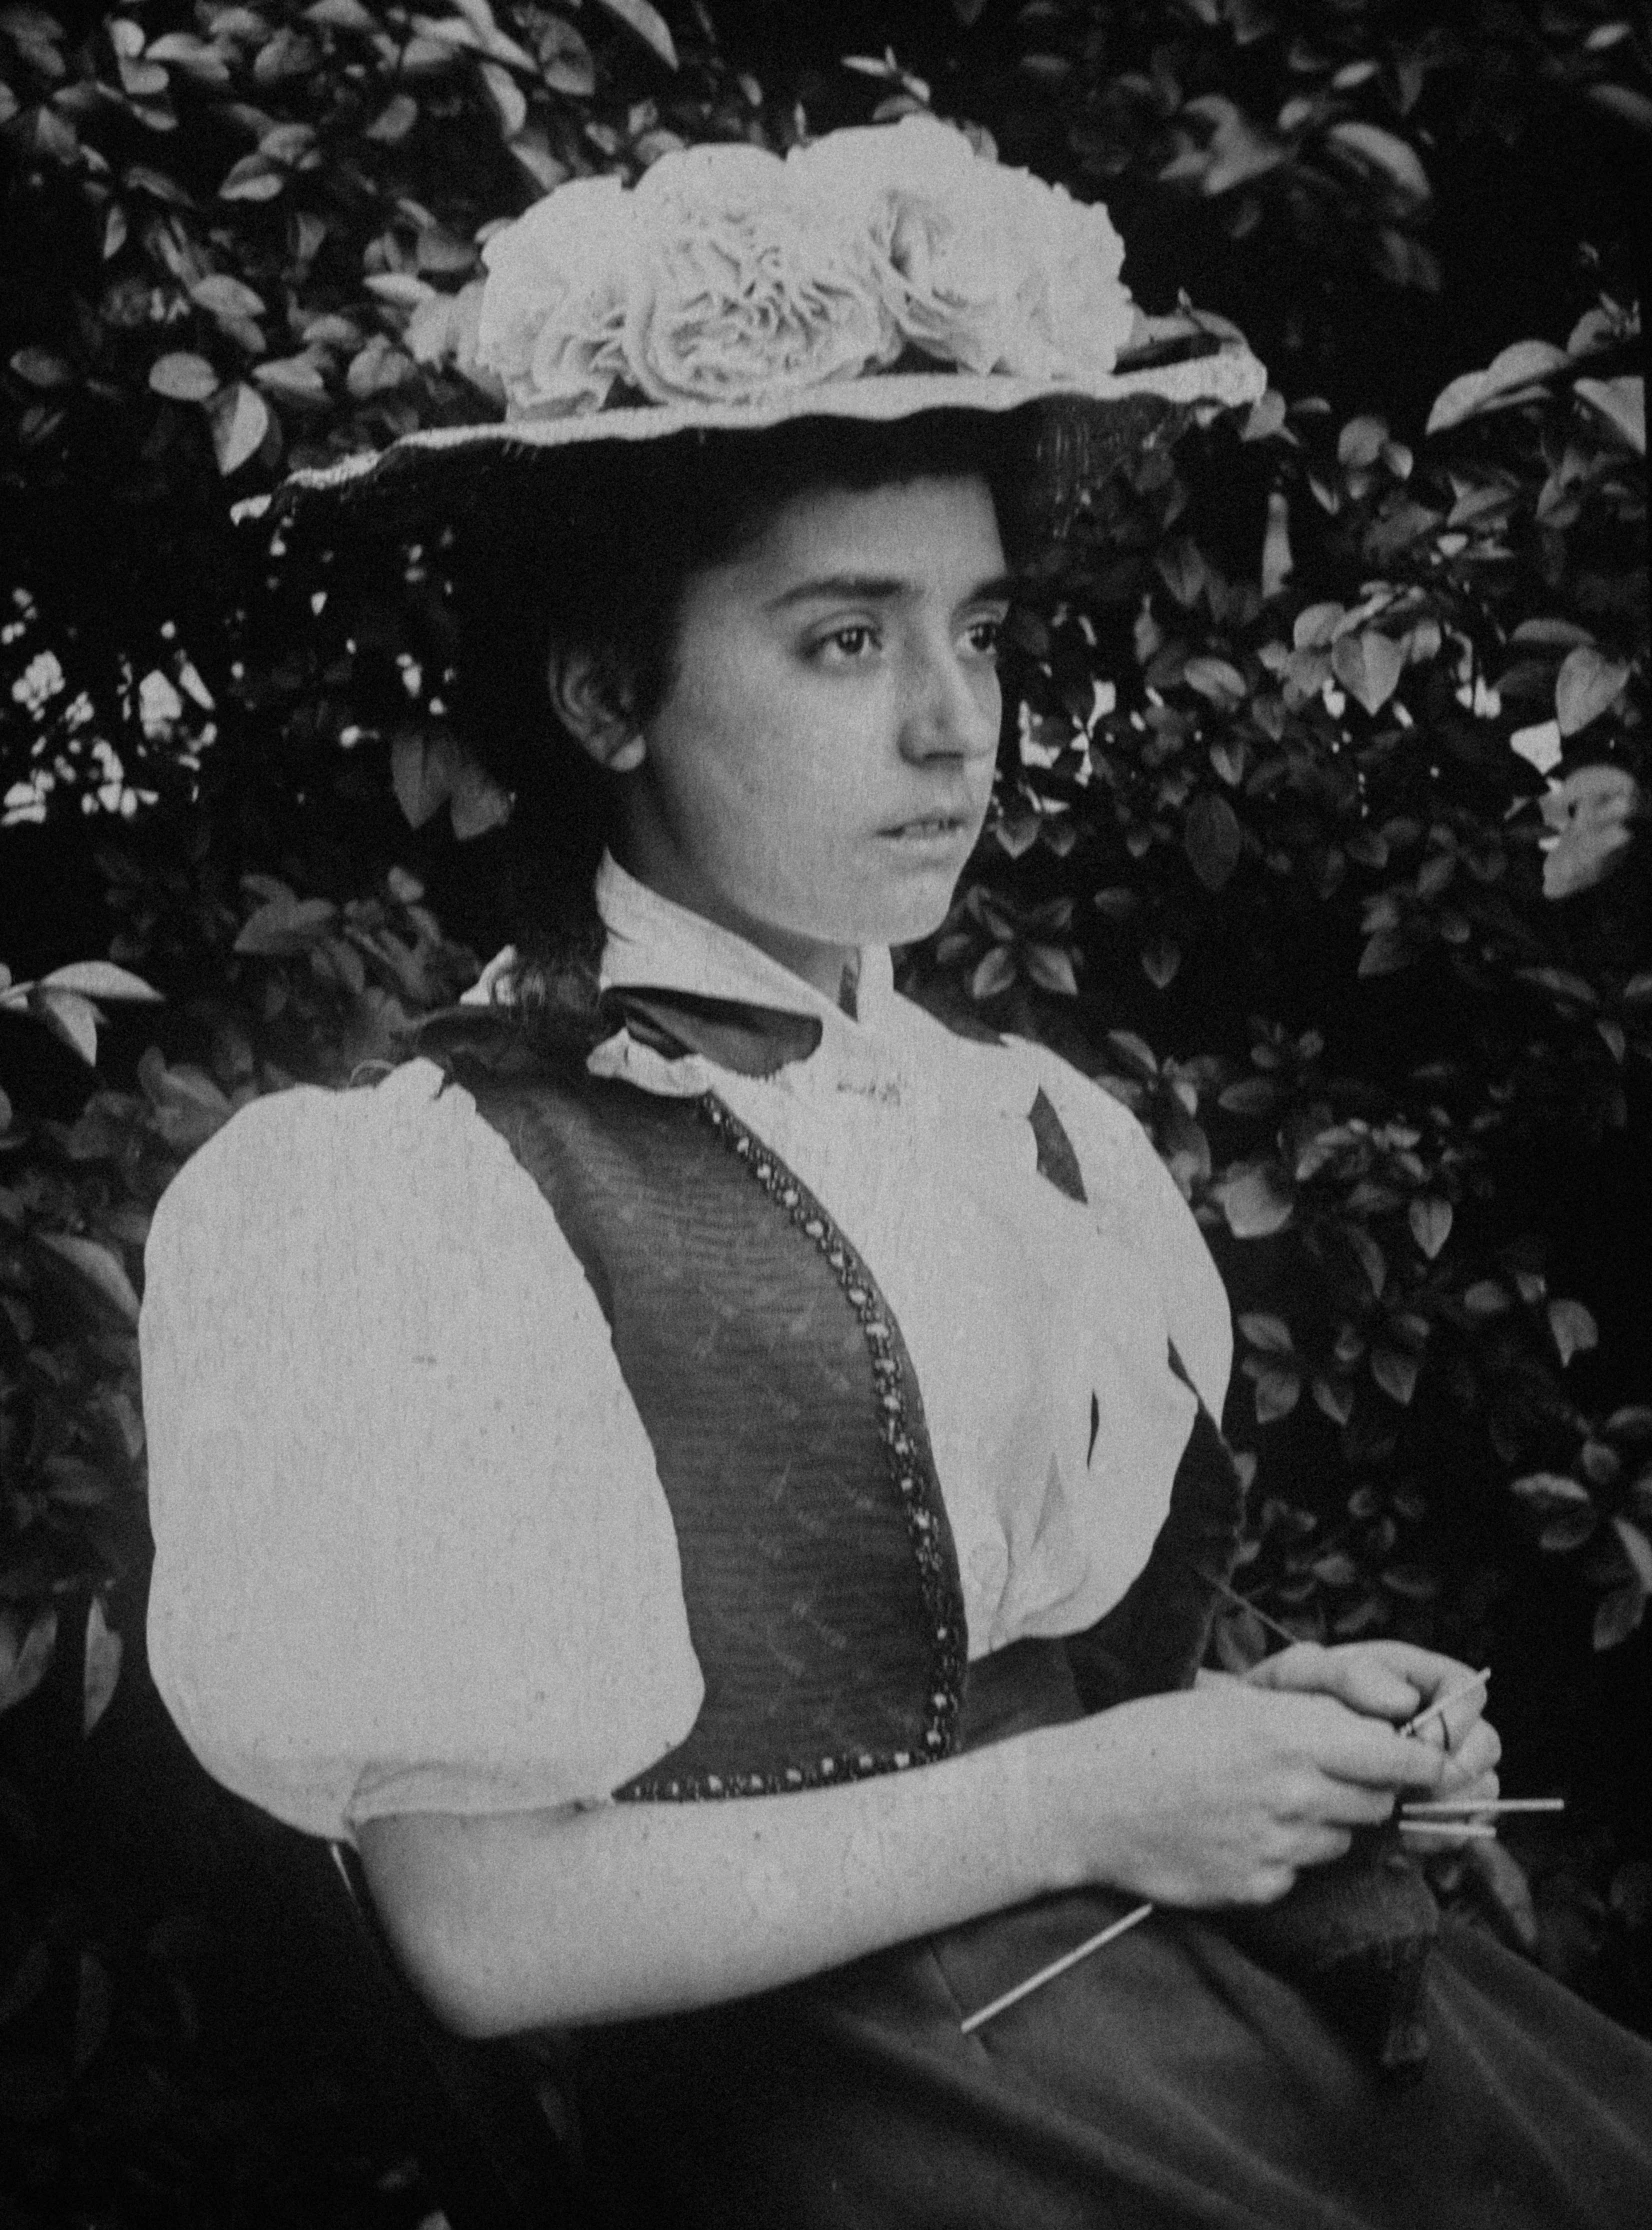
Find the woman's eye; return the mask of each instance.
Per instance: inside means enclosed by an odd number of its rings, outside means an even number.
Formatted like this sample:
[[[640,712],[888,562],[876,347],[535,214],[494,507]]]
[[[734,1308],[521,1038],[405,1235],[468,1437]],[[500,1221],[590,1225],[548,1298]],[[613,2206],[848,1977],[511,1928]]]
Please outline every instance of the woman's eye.
[[[855,623],[835,629],[812,645],[811,656],[828,658],[833,662],[857,662],[877,646],[877,634],[874,628],[864,623]]]
[[[995,657],[1001,648],[1004,630],[1004,621],[1000,618],[989,618],[972,622],[966,632],[966,638],[972,651],[978,656]]]

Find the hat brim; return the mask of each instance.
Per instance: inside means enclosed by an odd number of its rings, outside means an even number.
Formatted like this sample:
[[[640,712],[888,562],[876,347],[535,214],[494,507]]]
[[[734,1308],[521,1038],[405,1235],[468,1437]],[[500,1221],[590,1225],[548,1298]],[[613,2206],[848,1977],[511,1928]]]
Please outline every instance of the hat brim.
[[[1172,362],[1129,367],[1081,384],[952,371],[902,371],[820,385],[746,404],[691,402],[652,404],[557,418],[508,420],[417,430],[379,451],[293,472],[278,494],[279,509],[292,521],[394,531],[462,514],[507,472],[609,441],[633,444],[695,433],[760,432],[808,417],[892,423],[928,412],[1010,413],[1045,406],[1063,430],[1052,463],[1069,498],[1131,449],[1199,406],[1234,407],[1256,401],[1266,385],[1265,368],[1240,341],[1224,338],[1215,349]]]

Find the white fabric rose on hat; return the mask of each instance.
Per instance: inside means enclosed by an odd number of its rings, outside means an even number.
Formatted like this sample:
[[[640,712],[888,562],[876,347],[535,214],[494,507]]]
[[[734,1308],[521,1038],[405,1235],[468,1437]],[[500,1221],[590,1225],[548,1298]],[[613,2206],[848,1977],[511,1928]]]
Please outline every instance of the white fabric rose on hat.
[[[511,418],[558,417],[601,409],[616,382],[628,376],[623,341],[635,259],[636,227],[632,198],[616,176],[564,183],[531,207],[519,220],[491,237],[482,251],[487,273],[476,332],[475,362],[502,382]]]
[[[966,135],[928,115],[909,115],[890,125],[839,130],[787,157],[802,190],[872,242],[885,299],[904,338],[926,353],[975,373],[1051,378],[1107,373],[1131,330],[1134,308],[1120,278],[1124,249],[1103,208],[1074,203],[1063,191],[977,155]]]
[[[892,359],[898,347],[866,248],[819,203],[798,195],[780,157],[747,145],[714,145],[669,151],[645,172],[633,195],[641,241],[624,340],[629,379],[655,402],[748,403],[845,378]]]

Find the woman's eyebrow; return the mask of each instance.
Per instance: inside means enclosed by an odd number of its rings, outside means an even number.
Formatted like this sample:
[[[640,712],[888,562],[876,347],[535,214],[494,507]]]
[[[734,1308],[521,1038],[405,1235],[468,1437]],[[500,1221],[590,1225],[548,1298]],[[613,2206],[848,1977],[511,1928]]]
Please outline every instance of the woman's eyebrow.
[[[806,601],[827,600],[886,602],[920,594],[920,584],[902,577],[845,573],[807,578],[769,600],[763,608],[772,613]],[[1012,601],[1019,585],[1018,577],[1007,572],[984,579],[959,600],[961,604]]]

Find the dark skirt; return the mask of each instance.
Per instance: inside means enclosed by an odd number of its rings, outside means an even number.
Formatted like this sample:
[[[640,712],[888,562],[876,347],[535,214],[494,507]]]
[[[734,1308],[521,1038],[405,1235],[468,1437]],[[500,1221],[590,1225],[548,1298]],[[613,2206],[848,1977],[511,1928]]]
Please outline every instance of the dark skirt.
[[[1215,1919],[1163,1911],[968,2038],[960,2020],[1129,1909],[1134,1900],[1101,1892],[1055,1896],[855,1963],[792,1988],[701,2013],[587,2035],[580,2050],[582,2119],[599,2218],[616,2225],[672,2225],[674,2230],[1267,2230],[1638,2230],[1652,2225],[1652,2050],[1489,1937],[1448,1922],[1428,1965],[1424,2002],[1430,2049],[1420,2075],[1397,2081],[1308,1998],[1239,1948]]]

